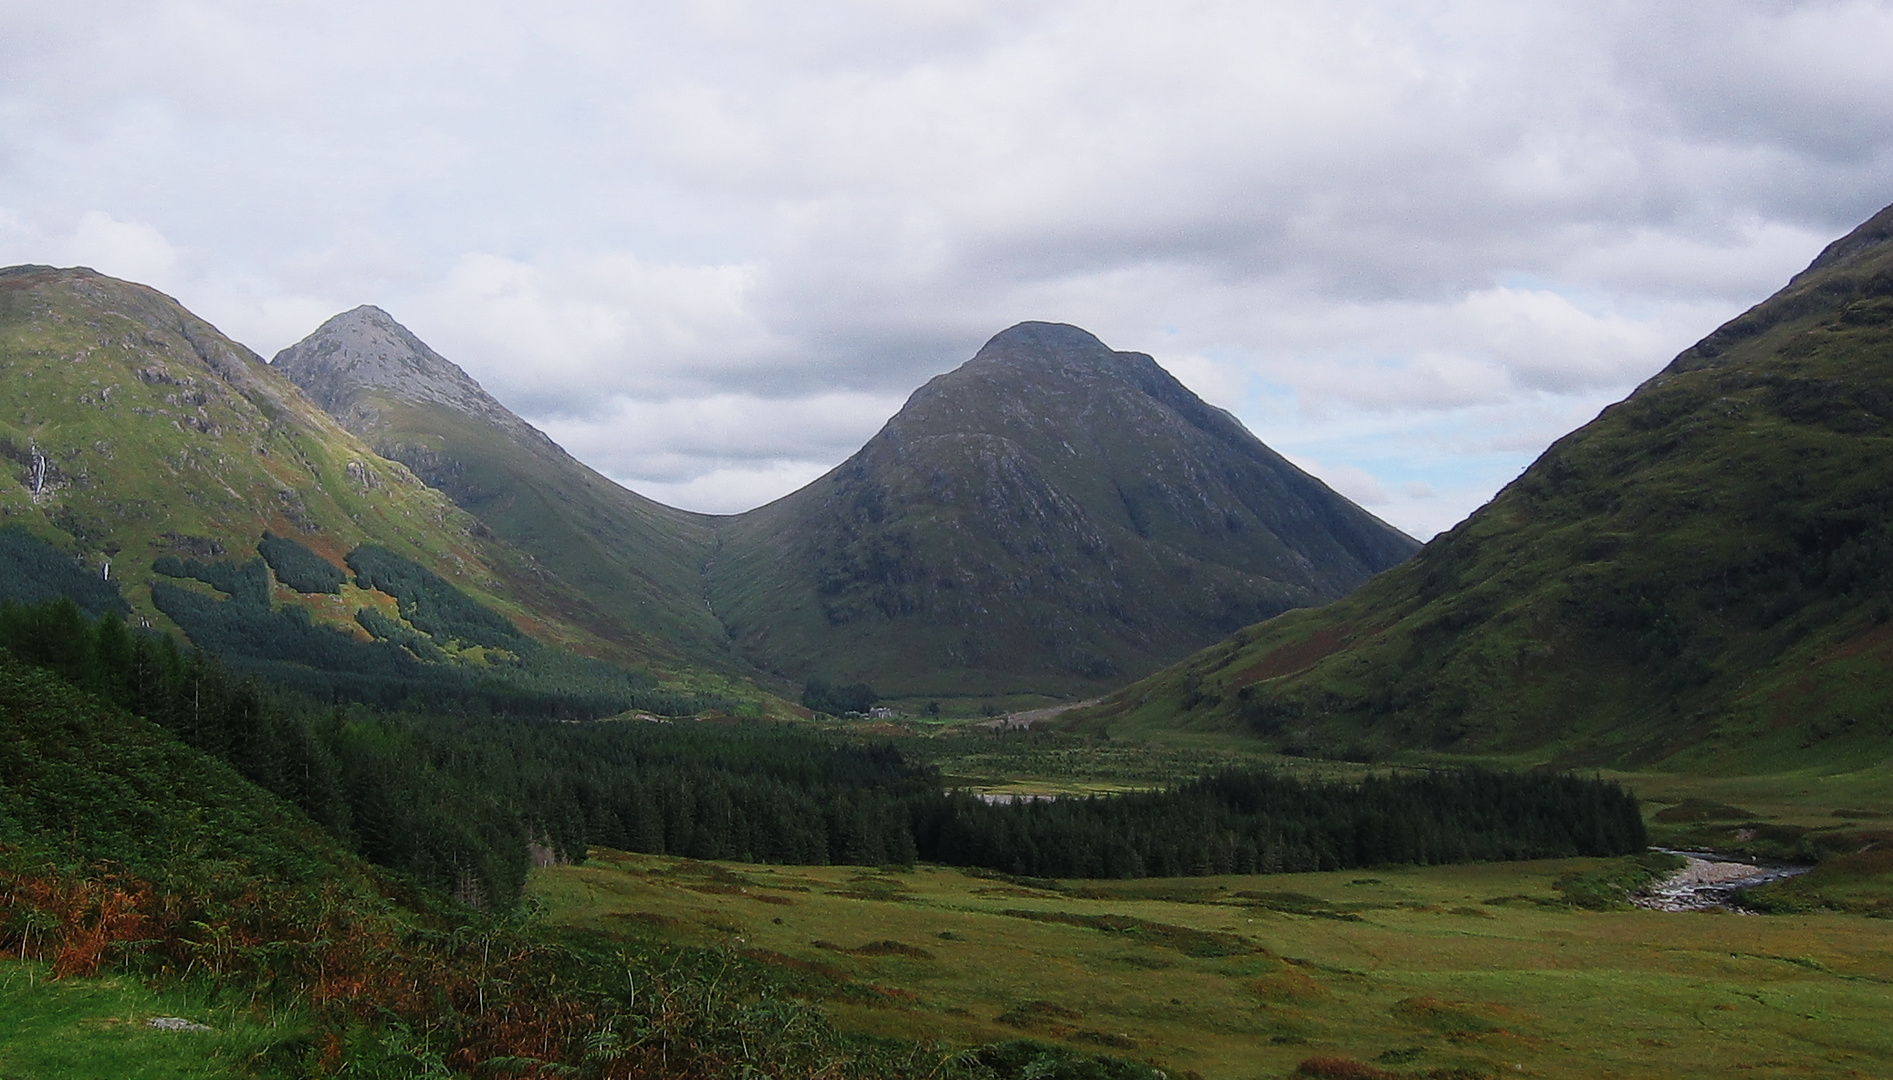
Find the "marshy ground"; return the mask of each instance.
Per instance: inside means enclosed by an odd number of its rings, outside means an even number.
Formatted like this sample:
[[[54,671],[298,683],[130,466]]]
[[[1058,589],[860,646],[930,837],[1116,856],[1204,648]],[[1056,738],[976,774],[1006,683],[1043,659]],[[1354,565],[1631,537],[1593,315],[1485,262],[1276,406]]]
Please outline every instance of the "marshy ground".
[[[1401,1075],[1443,1069],[1548,1077],[1886,1076],[1893,1071],[1893,1027],[1885,1022],[1893,990],[1893,921],[1836,914],[1782,916],[1587,910],[1570,906],[1573,880],[1620,870],[1617,860],[1571,860],[1308,874],[1099,882],[1031,882],[943,868],[774,867],[702,862],[600,851],[588,863],[542,871],[533,886],[559,925],[714,946],[793,972],[843,1026],[864,1032],[975,1043],[1025,1036],[1157,1063],[1175,1076],[1195,1072],[1208,1079],[1289,1075],[1307,1058],[1346,1058]]]

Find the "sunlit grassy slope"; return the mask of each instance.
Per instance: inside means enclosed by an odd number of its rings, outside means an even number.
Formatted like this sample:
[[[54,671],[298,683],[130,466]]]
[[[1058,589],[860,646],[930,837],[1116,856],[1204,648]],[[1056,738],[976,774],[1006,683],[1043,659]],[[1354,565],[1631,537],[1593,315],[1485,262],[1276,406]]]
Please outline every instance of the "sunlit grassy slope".
[[[979,1042],[1023,1035],[1155,1062],[1175,1076],[1191,1070],[1209,1079],[1286,1076],[1308,1058],[1344,1058],[1405,1075],[1440,1069],[1546,1077],[1881,1076],[1893,1068],[1893,1030],[1884,1023],[1886,995],[1893,990],[1893,922],[1836,915],[1772,917],[1581,910],[1565,905],[1571,876],[1611,870],[1611,861],[1591,860],[1255,877],[1052,883],[985,878],[941,868],[770,867],[701,863],[600,851],[587,864],[544,871],[535,882],[556,923],[639,939],[651,936],[731,947],[795,973],[845,1025],[872,1032]]]
[[[1081,722],[1122,732],[1237,731],[1285,748],[1357,754],[1419,748],[1583,765],[1618,763],[1763,772],[1806,764],[1851,770],[1893,753],[1893,359],[1893,207],[1834,245],[1781,292],[1692,347],[1625,401],[1552,446],[1528,471],[1465,522],[1339,603],[1265,621],[1113,696]]]
[[[161,558],[252,561],[265,531],[295,539],[339,570],[346,554],[364,544],[380,545],[440,575],[541,642],[656,671],[692,687],[758,700],[762,694],[724,676],[703,676],[661,626],[645,634],[627,628],[637,615],[607,614],[591,581],[567,582],[510,544],[402,465],[379,456],[255,355],[156,290],[85,270],[28,266],[0,270],[0,526],[18,525],[62,548],[89,573],[120,586],[136,617],[164,629],[173,624],[151,601],[154,562]],[[269,604],[302,608],[313,620],[367,641],[355,614],[366,607],[398,620],[392,598],[354,587],[352,580],[335,593],[303,593],[276,585]]]

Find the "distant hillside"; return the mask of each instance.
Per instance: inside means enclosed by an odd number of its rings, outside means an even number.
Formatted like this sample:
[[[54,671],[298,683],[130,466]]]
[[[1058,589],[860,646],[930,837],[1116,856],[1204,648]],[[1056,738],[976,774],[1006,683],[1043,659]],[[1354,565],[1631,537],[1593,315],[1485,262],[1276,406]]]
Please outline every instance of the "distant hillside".
[[[1529,470],[1465,522],[1342,602],[1256,625],[1176,666],[1118,693],[1083,722],[1118,729],[1241,729],[1293,749],[1363,753],[1402,747],[1522,754],[1569,764],[1712,760],[1731,766],[1883,759],[1893,742],[1893,207],[1835,243],[1776,295],[1717,330],[1593,422],[1553,444]]]
[[[655,503],[617,485],[575,459],[484,391],[474,380],[376,307],[363,306],[333,317],[305,339],[277,354],[271,364],[378,453],[402,464],[477,518],[498,537],[530,554],[535,563],[592,601],[586,624],[600,635],[635,643],[638,650],[726,666],[731,664],[723,629],[705,601],[702,571],[711,549],[712,519]]]
[[[0,599],[42,600],[52,593],[72,594],[92,610],[127,609],[135,622],[182,629],[198,644],[297,676],[304,667],[346,672],[355,689],[396,697],[418,691],[417,672],[449,673],[457,686],[524,681],[543,691],[618,700],[635,685],[570,653],[589,653],[622,664],[675,663],[676,652],[622,634],[583,588],[547,573],[402,465],[378,456],[261,359],[155,290],[81,270],[25,266],[0,273]]]
[[[1412,553],[1417,544],[1282,459],[1223,411],[1205,404],[1146,355],[1113,351],[1076,326],[1025,322],[994,337],[971,362],[930,382],[856,455],[809,486],[760,509],[719,521],[709,594],[739,653],[783,675],[867,682],[886,694],[1089,693],[1119,683],[1263,617],[1332,600]]]

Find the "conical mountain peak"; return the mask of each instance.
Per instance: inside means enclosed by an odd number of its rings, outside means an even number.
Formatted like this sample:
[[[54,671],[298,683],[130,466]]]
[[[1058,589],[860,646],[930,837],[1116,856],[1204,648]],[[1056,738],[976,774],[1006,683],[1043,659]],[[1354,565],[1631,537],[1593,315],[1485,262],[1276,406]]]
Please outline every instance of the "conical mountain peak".
[[[1162,370],[1145,354],[1114,351],[1092,333],[1071,324],[1030,321],[1017,324],[992,337],[955,375],[1003,371],[1018,377],[1034,380],[1062,378],[1080,380],[1103,378],[1138,380],[1148,377],[1151,370]]]
[[[346,420],[351,413],[371,407],[364,398],[371,392],[411,404],[430,403],[445,405],[479,417],[517,419],[462,369],[437,353],[384,311],[373,305],[363,305],[330,318],[306,339],[278,353],[271,364],[299,385],[327,411]]]
[[[1082,692],[1171,661],[1192,647],[1271,614],[1332,599],[1410,554],[1417,544],[1286,462],[1225,413],[1198,398],[1145,354],[1115,351],[1078,326],[1027,321],[998,334],[965,364],[928,382],[859,453],[803,490],[725,523],[709,584],[709,599],[732,629],[731,646],[763,667],[917,694],[971,686],[982,692]]]

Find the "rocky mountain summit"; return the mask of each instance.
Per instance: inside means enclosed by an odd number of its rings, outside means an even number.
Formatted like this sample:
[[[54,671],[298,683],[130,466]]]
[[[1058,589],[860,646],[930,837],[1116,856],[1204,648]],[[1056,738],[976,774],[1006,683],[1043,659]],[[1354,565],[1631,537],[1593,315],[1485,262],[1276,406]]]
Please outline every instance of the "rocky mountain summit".
[[[504,424],[524,425],[458,366],[445,359],[378,307],[363,305],[329,319],[306,339],[278,353],[271,366],[300,386],[321,407],[353,428],[371,426],[375,416],[370,396],[379,393],[412,403],[435,403]]]

